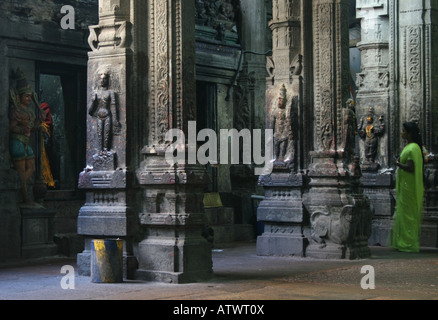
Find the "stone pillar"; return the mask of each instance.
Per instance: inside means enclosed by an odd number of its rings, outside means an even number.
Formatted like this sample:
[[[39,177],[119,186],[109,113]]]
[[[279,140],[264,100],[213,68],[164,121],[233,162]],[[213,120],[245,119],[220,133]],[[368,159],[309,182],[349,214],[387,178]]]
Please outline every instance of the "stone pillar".
[[[194,1],[178,0],[148,0],[147,16],[142,18],[148,20],[148,51],[149,63],[147,67],[149,73],[148,90],[148,116],[147,141],[141,152],[142,161],[136,175],[140,189],[139,198],[141,205],[139,214],[143,238],[138,247],[139,268],[136,273],[136,279],[176,283],[181,283],[207,279],[212,276],[211,246],[201,235],[206,221],[203,211],[203,192],[209,178],[205,169],[196,162],[196,133],[189,129],[188,122],[196,120],[195,45],[195,13]],[[166,160],[166,152],[172,144],[179,151],[180,159],[173,162]],[[171,128],[180,134],[174,145],[171,137],[165,135]],[[190,141],[187,145],[186,138]]]
[[[90,243],[93,238],[117,238],[124,239],[125,277],[132,278],[132,273],[135,268],[135,259],[133,255],[132,240],[135,224],[133,202],[133,196],[129,189],[132,184],[129,180],[128,167],[129,146],[134,136],[128,127],[132,122],[131,113],[136,101],[133,96],[133,38],[131,18],[132,1],[114,0],[99,0],[99,25],[90,27],[89,43],[92,50],[89,54],[88,73],[87,134],[86,167],[79,177],[79,188],[86,190],[86,203],[80,210],[78,220],[78,234],[85,236],[85,249],[78,257],[79,274],[90,275]]]
[[[435,1],[426,1],[425,16],[425,45],[426,95],[426,109],[425,142],[427,150],[436,155],[438,148],[438,114],[433,110],[438,104],[438,62],[435,58],[438,54],[438,43],[437,39],[438,29],[438,17],[436,13],[438,9],[438,3]],[[436,187],[438,182],[438,156],[430,156],[428,162],[425,166],[425,201],[424,222],[422,228],[422,237],[421,242],[423,246],[428,247],[438,246],[438,230],[437,226],[438,216],[438,191]]]
[[[399,63],[400,77],[398,89],[399,90],[400,118],[399,129],[404,121],[417,121],[423,133],[423,142],[429,151],[435,151],[438,147],[438,126],[436,113],[432,110],[438,99],[435,93],[438,86],[437,76],[438,64],[434,58],[437,52],[436,36],[438,20],[436,16],[436,11],[438,8],[436,1],[424,1],[417,0],[408,2],[399,2],[394,5],[394,9],[398,15],[398,27],[395,31],[398,37],[398,51],[400,58]],[[403,142],[399,141],[400,147]]]
[[[438,27],[438,18],[436,14],[438,7],[438,2],[426,0],[424,1],[415,0],[411,1],[398,1],[395,5],[395,10],[398,15],[398,27],[396,31],[398,35],[399,72],[400,78],[398,87],[399,93],[399,115],[397,131],[399,137],[402,124],[406,121],[416,121],[422,131],[423,142],[427,150],[436,155],[438,151],[438,119],[436,108],[438,101],[438,62],[436,58],[438,53],[437,39]],[[421,243],[425,246],[437,246],[437,222],[438,211],[436,205],[436,175],[438,164],[435,155],[425,166],[425,201]],[[397,142],[398,152],[402,150],[403,142],[400,138]]]
[[[390,14],[393,10],[393,2],[386,0],[372,2],[360,0],[356,2],[357,18],[361,19],[361,41],[356,45],[361,52],[362,71],[357,76],[357,102],[356,109],[358,121],[358,132],[360,136],[360,141],[359,145],[362,171],[363,176],[361,180],[364,186],[364,192],[369,198],[375,210],[375,214],[373,222],[373,232],[370,239],[370,244],[377,244],[386,245],[391,227],[391,218],[394,208],[394,199],[391,193],[393,186],[393,179],[392,172],[388,170],[383,172],[379,169],[387,169],[392,163],[390,155],[395,153],[390,146],[390,132],[396,125],[396,106],[394,98],[396,92],[394,84],[395,76],[395,56],[390,54],[392,39]]]
[[[304,182],[303,175],[300,171],[298,142],[302,131],[303,79],[302,74],[303,68],[302,19],[306,1],[293,1],[279,0],[273,2],[273,19],[270,23],[273,41],[273,54],[268,59],[268,73],[266,99],[267,128],[273,129],[274,135],[274,158],[270,164],[273,165],[273,170],[269,174],[263,175],[259,178],[259,185],[264,187],[265,193],[265,198],[259,205],[257,214],[258,220],[264,223],[265,227],[264,232],[257,240],[257,255],[293,255],[304,256],[305,249],[307,242],[303,233],[303,226],[305,219],[302,201]]]
[[[370,253],[367,242],[371,232],[371,223],[372,215],[368,198],[364,196],[359,181],[361,175],[357,158],[353,162],[354,148],[354,138],[356,122],[354,111],[349,102],[349,45],[348,22],[348,0],[314,0],[313,5],[314,59],[314,77],[315,95],[314,150],[311,154],[311,163],[309,167],[310,189],[304,196],[304,204],[309,214],[311,227],[310,243],[306,251],[306,256],[320,258],[347,258],[351,259],[368,257]]]
[[[265,2],[264,0],[241,0],[240,5],[241,22],[240,25],[241,42],[243,58],[243,63],[236,86],[234,88],[234,106],[235,104],[233,124],[230,128],[234,128],[241,132],[241,130],[260,130],[264,133],[266,118],[265,114],[266,88],[266,34],[267,32]],[[235,201],[240,201],[241,205],[241,209],[235,211],[240,211],[241,216],[238,221],[245,224],[254,223],[254,211],[251,199],[251,195],[257,193],[257,183],[258,177],[255,172],[255,168],[263,164],[258,164],[252,163],[251,165],[247,164],[232,165],[230,173],[232,178],[233,194]],[[261,150],[253,150],[259,152],[263,152],[264,148],[264,144],[257,147]]]
[[[266,12],[264,0],[241,0],[240,7],[242,18],[241,42],[242,48],[246,51],[243,68],[241,72],[241,78],[238,84],[242,87],[248,87],[249,93],[247,96],[249,108],[247,119],[243,118],[240,122],[244,122],[247,129],[263,129],[265,126],[265,117],[264,102],[260,103],[266,99],[265,93],[266,85],[266,58],[265,54],[266,49]]]

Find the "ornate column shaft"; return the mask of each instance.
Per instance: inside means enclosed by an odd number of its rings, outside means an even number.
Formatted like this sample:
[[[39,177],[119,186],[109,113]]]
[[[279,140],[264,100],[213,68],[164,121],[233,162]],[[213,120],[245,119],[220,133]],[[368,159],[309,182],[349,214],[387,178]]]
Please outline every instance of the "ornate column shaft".
[[[192,159],[196,152],[196,143],[187,145],[185,139],[197,139],[189,136],[188,122],[196,118],[195,47],[195,12],[194,1],[178,0],[154,0],[148,2],[147,18],[149,27],[148,50],[147,54],[149,58],[148,71],[149,75],[148,88],[149,95],[147,104],[148,110],[147,144],[141,151],[142,161],[136,175],[140,190],[141,206],[139,216],[144,236],[138,247],[139,270],[135,273],[137,279],[177,283],[196,281],[210,277],[212,272],[211,247],[201,235],[205,222],[203,211],[203,192],[208,179],[207,171]],[[179,145],[179,152],[183,152],[182,160],[171,163],[166,160],[166,152],[173,141],[165,134],[171,129],[179,130],[184,139]]]
[[[240,132],[243,130],[260,130],[264,133],[266,114],[265,116],[264,102],[266,98],[266,38],[267,32],[265,0],[242,0],[240,3],[239,15],[241,21],[239,25],[240,41],[243,56],[242,65],[238,78],[237,85],[233,87],[233,97],[234,117],[230,126],[220,128],[235,128]],[[229,166],[231,180],[232,192],[235,201],[240,201],[238,213],[240,215],[234,219],[245,224],[252,223],[254,212],[251,200],[251,196],[257,192],[257,183],[258,177],[255,170],[260,163],[253,163],[251,164],[234,164]],[[239,152],[242,160],[243,158],[243,147],[241,144]],[[259,147],[262,154],[264,150],[264,145]],[[227,118],[227,113],[223,113],[222,117]],[[255,137],[252,135],[252,142]],[[220,168],[225,166],[221,164]]]
[[[315,151],[311,153],[312,161],[309,168],[310,190],[304,197],[304,204],[310,216],[311,230],[311,237],[309,246],[306,251],[306,255],[321,258],[351,258],[364,257],[369,255],[369,250],[367,244],[371,226],[371,212],[369,206],[369,200],[364,196],[359,184],[360,170],[357,161],[352,162],[354,133],[356,120],[354,113],[347,102],[349,98],[349,68],[348,1],[342,0],[314,0],[313,5],[314,55],[315,106],[314,140]]]

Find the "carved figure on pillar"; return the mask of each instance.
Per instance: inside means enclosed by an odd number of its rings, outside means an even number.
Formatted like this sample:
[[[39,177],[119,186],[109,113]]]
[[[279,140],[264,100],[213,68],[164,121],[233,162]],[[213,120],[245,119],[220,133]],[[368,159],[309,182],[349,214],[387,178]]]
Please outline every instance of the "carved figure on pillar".
[[[374,112],[372,108],[370,108],[367,115],[366,120],[366,125],[364,124],[364,120],[362,117],[358,129],[358,133],[361,138],[365,141],[365,156],[366,160],[365,163],[374,164],[377,155],[378,147],[378,138],[382,136],[385,132],[384,118],[383,115],[379,118],[379,124],[377,127],[374,123]]]
[[[321,129],[321,142],[324,149],[325,150],[330,150],[334,148],[334,141],[332,124],[328,123],[323,124],[322,128]]]
[[[357,128],[357,121],[355,109],[355,104],[353,99],[348,99],[345,105],[344,112],[344,149],[348,157],[353,157],[355,153],[356,137],[358,133]]]
[[[277,105],[272,112],[271,117],[271,124],[274,131],[274,155],[275,159],[274,163],[274,167],[288,167],[289,164],[293,163],[294,158],[293,135],[291,119],[291,110],[286,106],[290,106],[287,99],[287,91],[284,84],[281,88],[277,101]]]
[[[113,135],[119,135],[121,131],[121,125],[118,119],[118,106],[116,94],[114,90],[110,89],[110,70],[105,70],[99,73],[99,88],[93,92],[91,100],[88,109],[89,115],[96,118],[97,124],[97,131],[99,150],[98,154],[94,155],[95,164],[102,161],[107,163],[108,158],[113,158],[114,156],[111,151]]]

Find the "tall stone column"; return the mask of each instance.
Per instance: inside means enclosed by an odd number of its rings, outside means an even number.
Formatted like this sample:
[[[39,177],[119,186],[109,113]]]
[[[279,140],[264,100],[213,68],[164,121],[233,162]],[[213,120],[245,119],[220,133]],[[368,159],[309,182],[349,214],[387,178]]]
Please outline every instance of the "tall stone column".
[[[124,239],[125,277],[132,277],[132,272],[135,267],[135,260],[133,256],[132,242],[136,220],[134,218],[133,197],[128,188],[133,184],[129,181],[128,162],[130,140],[133,136],[128,127],[132,122],[131,115],[134,100],[133,87],[133,42],[131,9],[133,9],[131,1],[115,0],[99,0],[99,25],[90,27],[89,43],[92,50],[89,54],[88,73],[87,138],[86,167],[79,177],[79,188],[86,190],[86,203],[80,210],[78,220],[78,234],[85,236],[85,249],[78,257],[79,274],[90,275],[90,243],[93,238],[117,238]]]
[[[384,169],[391,165],[391,154],[394,154],[390,142],[391,131],[396,125],[395,81],[396,77],[395,62],[395,55],[390,54],[393,42],[391,11],[393,14],[393,1],[383,0],[378,2],[357,1],[357,18],[361,19],[361,40],[357,46],[361,53],[362,70],[357,76],[357,102],[356,109],[358,121],[358,132],[360,136],[360,141],[359,145],[362,171],[363,176],[361,180],[364,186],[364,192],[369,198],[375,210],[375,214],[373,222],[373,231],[369,244],[386,244],[391,226],[391,217],[394,207],[394,200],[392,195],[393,181],[391,172],[381,173],[380,169]]]
[[[239,76],[237,84],[233,89],[234,101],[235,106],[233,124],[228,128],[234,128],[240,131],[249,129],[252,133],[254,129],[264,132],[266,115],[265,116],[266,84],[266,36],[267,32],[265,0],[242,0],[240,3],[240,14],[241,20],[240,27],[240,43],[242,47],[243,63]],[[234,199],[240,200],[241,206],[242,223],[246,224],[253,223],[253,207],[250,195],[257,194],[257,183],[258,177],[254,169],[261,164],[253,164],[244,164],[232,165],[230,169],[230,174],[232,181]],[[258,146],[263,153],[264,145]]]
[[[148,113],[148,124],[145,144],[141,151],[142,160],[136,176],[140,189],[138,197],[141,204],[139,215],[143,238],[138,247],[139,268],[136,273],[136,279],[176,283],[189,282],[206,279],[212,275],[211,247],[201,235],[205,222],[205,216],[203,212],[203,192],[209,178],[205,169],[196,162],[196,133],[187,125],[196,119],[195,46],[195,2],[183,0],[153,0],[148,2],[147,15],[142,18],[148,20],[148,52],[149,62],[147,67],[149,75],[147,90],[149,94],[147,103]],[[166,160],[166,153],[172,145],[179,151],[179,157],[173,161]],[[173,143],[173,138],[165,135],[172,129],[179,133],[177,142]]]
[[[302,137],[303,115],[303,39],[302,18],[308,1],[294,0],[296,1],[276,0],[273,4],[273,18],[269,25],[272,31],[273,45],[273,54],[268,59],[268,67],[269,76],[267,80],[266,103],[266,127],[272,129],[274,134],[274,157],[270,163],[273,167],[272,172],[259,177],[259,185],[264,187],[265,193],[265,198],[258,207],[257,219],[265,224],[264,232],[257,240],[257,255],[293,255],[304,256],[307,241],[303,233],[303,227],[305,220],[302,199],[304,181],[300,163],[300,150],[298,142]]]
[[[438,9],[438,2],[426,0],[424,1],[414,0],[412,1],[398,1],[395,5],[395,10],[399,17],[397,30],[398,38],[399,70],[400,78],[398,87],[399,93],[399,112],[400,116],[398,120],[397,131],[399,137],[402,124],[406,121],[414,121],[418,123],[422,132],[423,142],[427,150],[435,155],[438,151],[438,119],[436,108],[438,101],[438,63],[436,58],[438,53],[437,41],[438,27],[438,19],[436,13]],[[437,156],[431,158],[424,168],[425,178],[425,197],[424,216],[422,228],[422,245],[427,246],[435,246],[437,237],[436,224],[438,213],[436,200],[437,196],[436,188],[438,167]],[[402,150],[404,142],[398,139],[396,146],[398,153]]]
[[[400,120],[399,128],[404,121],[414,121],[418,122],[423,134],[423,141],[428,150],[431,151],[438,148],[438,129],[436,113],[432,110],[437,101],[437,96],[435,93],[438,85],[437,76],[438,64],[434,58],[437,52],[436,37],[438,20],[436,17],[436,12],[438,5],[435,1],[424,1],[416,0],[408,2],[397,2],[394,9],[399,16],[397,32],[398,38],[398,50],[400,58],[399,63],[400,76],[399,87]],[[399,141],[400,147],[403,143]]]
[[[314,0],[313,5],[315,105],[314,140],[315,151],[311,152],[312,161],[309,167],[310,189],[304,196],[304,204],[310,216],[311,232],[310,243],[306,251],[306,256],[321,258],[362,258],[370,255],[367,242],[371,231],[371,212],[368,198],[364,196],[359,180],[361,174],[357,159],[352,158],[354,151],[354,135],[356,123],[354,111],[349,102],[349,48],[348,21],[348,0]]]

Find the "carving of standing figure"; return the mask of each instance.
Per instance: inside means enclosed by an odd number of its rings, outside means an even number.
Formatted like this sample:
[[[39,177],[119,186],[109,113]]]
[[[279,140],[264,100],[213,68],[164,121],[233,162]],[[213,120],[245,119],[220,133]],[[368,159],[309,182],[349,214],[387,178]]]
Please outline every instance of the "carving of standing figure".
[[[346,103],[344,113],[344,149],[348,156],[353,156],[355,152],[355,144],[356,135],[358,134],[357,129],[357,122],[354,103],[354,100],[350,99]]]
[[[93,97],[90,103],[88,110],[89,115],[97,118],[97,129],[100,151],[99,149],[100,155],[110,154],[109,150],[111,149],[111,142],[112,134],[116,135],[120,134],[121,125],[118,119],[116,95],[114,91],[109,89],[110,75],[108,71],[107,71],[100,74],[100,88],[93,93]]]
[[[324,149],[325,150],[329,150],[333,148],[334,143],[333,138],[333,134],[332,125],[329,123],[324,123],[321,129],[321,138],[322,146]]]
[[[360,124],[358,128],[358,133],[361,138],[365,140],[365,152],[366,162],[370,163],[374,163],[377,155],[378,145],[378,138],[384,134],[385,130],[384,119],[382,115],[379,119],[379,123],[380,123],[378,127],[374,125],[374,113],[372,109],[370,109],[367,116],[366,121],[367,123],[365,127],[364,123],[364,119],[362,117]]]
[[[275,164],[283,163],[292,161],[292,159],[285,159],[288,153],[289,145],[292,141],[293,137],[291,125],[291,121],[290,121],[286,106],[287,104],[287,94],[285,86],[283,85],[280,92],[277,102],[277,109],[272,112],[271,121],[274,132],[274,148]]]

